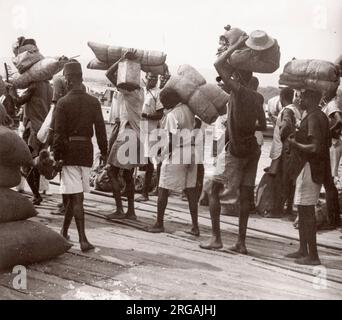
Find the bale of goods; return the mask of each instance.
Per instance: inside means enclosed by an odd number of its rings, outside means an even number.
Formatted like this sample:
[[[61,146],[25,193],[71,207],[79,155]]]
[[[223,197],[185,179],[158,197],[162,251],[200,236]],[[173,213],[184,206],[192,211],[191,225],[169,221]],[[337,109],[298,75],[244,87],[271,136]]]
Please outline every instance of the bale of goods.
[[[20,184],[21,180],[20,166],[6,166],[0,165],[0,188],[12,188]],[[0,201],[0,203],[2,207],[2,203]]]
[[[166,84],[164,88],[171,88],[177,92],[181,99],[183,103],[187,104],[191,97],[194,93],[197,90],[198,86],[192,82],[192,81],[185,77],[177,75],[173,76],[172,76]]]
[[[106,63],[102,62],[96,58],[94,59],[93,59],[88,63],[87,68],[93,70],[103,70],[105,71],[109,69],[110,65]]]
[[[281,55],[280,50],[277,40],[274,45],[270,48],[266,50],[260,51],[256,51],[246,47],[243,48],[234,52],[229,59],[229,64],[237,69],[259,73],[273,73],[279,68],[280,64],[280,57]]]
[[[227,105],[229,101],[229,96],[226,92],[216,85],[214,84],[206,84],[198,88],[198,89],[201,93],[202,98],[209,102],[213,103],[212,104],[215,108],[220,116],[225,115],[226,115],[227,111]]]
[[[25,220],[34,217],[39,213],[35,209],[33,205],[27,198],[23,196],[19,193],[5,188],[0,188],[0,201],[1,205],[0,210],[0,223],[12,222],[17,221]]]
[[[285,65],[283,74],[291,76],[295,78],[306,78],[320,80],[335,82],[339,79],[339,73],[337,69],[336,65],[330,62],[322,60],[317,60],[313,59],[309,60],[299,60],[296,59],[289,62]]]
[[[227,104],[229,100],[229,95],[216,85],[212,84],[206,84],[206,81],[202,75],[194,68],[188,65],[183,65],[179,67],[176,76],[171,76],[164,88],[171,88],[178,93],[183,103],[188,105],[194,114],[201,118],[205,123],[212,124],[218,117],[218,116],[226,114],[227,110]]]
[[[120,62],[118,66],[117,87],[121,89],[130,90],[128,91],[134,90],[140,88],[141,74],[141,68],[140,64],[134,61],[128,60],[127,59],[121,62]]]
[[[52,79],[54,75],[61,71],[66,63],[68,62],[68,59],[64,57],[58,59],[54,58],[45,58],[36,63],[28,70],[22,74],[17,74],[13,75],[13,77],[10,81],[16,88],[21,89],[26,89],[32,82],[36,82],[48,80]]]
[[[0,269],[5,270],[9,269],[16,265],[27,265],[52,259],[67,252],[72,247],[62,236],[41,224],[30,221],[19,221],[0,224]]]
[[[168,68],[166,64],[162,64],[162,65],[153,66],[147,65],[141,65],[141,70],[146,73],[151,73],[155,75],[163,75],[167,72]]]
[[[13,131],[5,127],[0,126],[0,165],[7,166],[30,166],[33,164],[32,157],[30,151],[28,147],[20,137]]]
[[[19,72],[21,74],[25,72],[29,69],[35,64],[43,59],[44,59],[44,57],[39,51],[37,47],[33,45],[27,45],[25,46],[20,48],[20,52],[17,56],[12,59],[12,62]]]
[[[339,85],[339,73],[336,65],[330,62],[322,60],[292,60],[286,64],[284,68],[284,72],[280,75],[279,84],[288,86],[297,89],[309,89],[324,92],[336,90]]]
[[[233,45],[236,43],[237,43],[241,36],[246,36],[247,34],[242,30],[238,28],[231,28],[230,30],[226,31],[223,35],[223,36],[228,42],[229,46]]]
[[[116,62],[122,57],[123,53],[129,49],[123,47],[106,45],[93,42],[88,42],[88,45],[94,53],[97,59],[109,65],[111,65]],[[166,61],[166,54],[162,52],[158,51],[139,50],[139,48],[136,53],[137,58],[136,61],[143,65],[154,66],[158,66],[163,65]]]
[[[210,124],[216,121],[219,116],[219,114],[215,107],[203,92],[200,86],[191,97],[188,103],[188,105],[192,112],[199,117],[206,123]]]
[[[177,74],[184,77],[188,79],[197,86],[200,86],[206,84],[206,80],[205,79],[196,69],[189,65],[182,65],[178,68],[177,73]]]

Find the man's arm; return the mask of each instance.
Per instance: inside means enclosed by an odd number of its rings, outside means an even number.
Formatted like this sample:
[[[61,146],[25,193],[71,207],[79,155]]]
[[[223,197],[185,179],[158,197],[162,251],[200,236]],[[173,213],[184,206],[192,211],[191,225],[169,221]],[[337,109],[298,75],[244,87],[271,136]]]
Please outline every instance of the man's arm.
[[[291,109],[285,108],[282,114],[282,120],[279,129],[280,136],[282,141],[284,141],[294,132],[295,128],[295,124],[294,122],[295,116],[292,110]]]
[[[305,144],[298,143],[293,136],[290,136],[288,140],[293,147],[300,151],[304,153],[310,154],[314,154],[318,152],[319,150],[319,141],[313,137],[310,137],[310,144],[305,145]]]
[[[164,112],[163,114],[163,109],[159,109],[161,110],[157,110],[155,113],[149,114],[142,113],[144,114],[142,114],[142,118],[144,118],[150,120],[161,120],[163,118]]]
[[[265,113],[263,108],[263,104],[258,104],[258,106],[257,113],[258,111],[257,120],[256,131],[266,131],[267,129],[267,125]]]
[[[102,112],[100,103],[98,101],[96,108],[96,114],[94,126],[95,126],[95,132],[97,140],[97,141],[103,160],[106,160],[107,151],[108,147],[107,133],[106,132],[105,124]]]
[[[66,149],[67,138],[66,133],[66,116],[64,108],[63,110],[63,105],[59,102],[58,101],[55,111],[55,124],[54,122],[55,129],[53,133],[54,135],[52,146],[53,154],[54,152],[54,157],[56,161],[63,160],[63,155]]]
[[[31,85],[22,95],[23,96],[18,97],[16,101],[16,107],[18,108],[23,105],[30,101],[34,93],[35,89],[35,87]]]
[[[223,89],[228,92],[231,90],[237,92],[239,89],[239,83],[231,79],[231,73],[227,68],[227,61],[233,52],[243,46],[245,42],[248,38],[248,36],[241,36],[239,40],[236,44],[232,45],[229,49],[220,56],[214,64],[214,66],[225,85]]]

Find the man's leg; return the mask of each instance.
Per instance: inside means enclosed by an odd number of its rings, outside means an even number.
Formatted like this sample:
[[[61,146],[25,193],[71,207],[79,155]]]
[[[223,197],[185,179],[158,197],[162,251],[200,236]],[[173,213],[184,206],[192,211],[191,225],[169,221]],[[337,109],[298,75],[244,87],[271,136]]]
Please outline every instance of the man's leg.
[[[154,226],[148,229],[148,232],[155,233],[161,233],[165,231],[164,226],[164,216],[168,201],[169,194],[169,190],[159,187],[158,189],[158,193],[157,216],[157,220]]]
[[[220,219],[221,207],[219,195],[223,187],[223,185],[217,182],[213,182],[212,185],[211,190],[209,194],[209,203],[210,213],[212,225],[212,236],[209,242],[199,244],[202,249],[221,249],[223,246],[221,236],[220,223]]]
[[[68,194],[64,194],[62,195],[63,199],[63,203],[65,215],[64,218],[63,226],[61,231],[61,235],[67,240],[71,239],[70,238],[68,234],[68,232],[70,225],[72,221],[73,215],[73,210],[72,197]]]
[[[142,194],[139,198],[136,199],[136,202],[145,202],[149,200],[149,193],[151,186],[154,169],[154,167],[153,163],[149,160],[148,159],[148,163],[146,166],[145,176],[143,189]]]
[[[308,244],[309,254],[308,256],[295,260],[296,263],[303,265],[307,265],[316,266],[321,264],[318,254],[317,247],[316,233],[317,231],[316,225],[315,210],[315,206],[302,206],[301,211],[302,209],[303,215],[302,214],[303,220],[305,236]]]
[[[108,175],[110,179],[112,186],[113,196],[115,200],[116,204],[116,211],[112,214],[106,217],[108,219],[115,219],[119,216],[124,214],[123,206],[122,203],[120,186],[118,178],[118,176],[120,169],[116,167],[112,166],[108,169]]]
[[[250,188],[252,187],[241,186],[240,189],[240,201],[239,224],[239,229],[238,240],[235,246],[233,246],[230,250],[243,254],[248,254],[248,252],[246,246],[246,240],[247,228],[250,210]]]
[[[33,170],[29,170],[29,174],[26,179],[29,186],[34,196],[32,202],[35,205],[40,205],[41,201],[42,203],[42,198],[40,195],[39,191],[40,175],[38,169],[34,168],[31,169]]]
[[[192,223],[192,227],[190,231],[188,233],[197,237],[199,237],[200,233],[198,223],[198,198],[199,200],[198,193],[198,187],[194,188],[189,188],[185,190],[186,195],[188,200],[190,213],[191,215]]]
[[[74,215],[79,237],[80,246],[83,253],[84,252],[94,249],[94,246],[90,244],[86,236],[85,231],[85,221],[83,204],[84,198],[84,194],[82,193],[77,194],[70,195],[71,199],[72,197],[73,216]]]
[[[340,214],[340,209],[338,196],[338,192],[336,186],[334,182],[333,177],[330,176],[328,180],[324,185],[324,187],[326,191],[326,198],[327,214],[328,226],[335,229],[335,228],[339,227],[341,223]]]
[[[286,255],[287,258],[297,259],[308,256],[308,245],[306,237],[305,229],[304,224],[305,207],[301,206],[298,206],[298,218],[299,216],[298,222],[299,236],[300,246],[299,250],[293,253]]]
[[[240,210],[239,215],[239,231],[238,240],[235,246],[232,247],[231,250],[242,254],[248,254],[246,246],[246,239],[247,229],[250,211],[250,205],[251,193],[254,192],[254,188],[259,160],[261,155],[261,148],[259,147],[248,159],[244,160],[240,160],[242,164],[240,168],[241,172],[241,179],[239,184],[235,184],[240,186],[239,206]],[[228,182],[229,184],[229,177]]]
[[[134,201],[134,178],[133,180],[134,169],[130,170],[124,170],[124,177],[126,185],[126,192],[128,204],[128,210],[126,214],[122,214],[117,216],[117,219],[125,219],[136,220],[137,218],[135,214]]]

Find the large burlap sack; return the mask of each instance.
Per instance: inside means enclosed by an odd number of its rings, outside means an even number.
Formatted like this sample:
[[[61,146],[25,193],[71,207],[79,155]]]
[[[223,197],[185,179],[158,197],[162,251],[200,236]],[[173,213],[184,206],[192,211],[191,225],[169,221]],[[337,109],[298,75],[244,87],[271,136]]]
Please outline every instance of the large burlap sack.
[[[153,66],[147,65],[141,65],[141,70],[145,72],[146,73],[151,73],[155,75],[164,75],[168,70],[168,66],[166,64],[162,64],[162,65]]]
[[[11,60],[19,72],[21,74],[28,70],[29,69],[36,63],[44,59],[44,57],[39,51],[37,47],[33,45],[27,45],[25,46],[20,48],[21,52],[15,57]]]
[[[0,165],[0,188],[12,188],[20,184],[21,180],[20,166],[6,166]],[[0,201],[0,206],[2,205]]]
[[[198,86],[193,83],[192,81],[185,77],[184,76],[174,75],[175,76],[171,76],[169,80],[166,84],[164,88],[171,88],[177,92],[182,100],[183,103],[187,104],[189,100],[194,93],[198,87]]]
[[[216,85],[214,84],[206,84],[198,88],[205,99],[213,104],[217,111],[220,116],[225,115],[226,115],[227,111],[227,105],[229,101],[229,96],[226,92]]]
[[[32,82],[36,82],[48,80],[52,79],[54,75],[61,71],[66,63],[68,62],[68,58],[62,57],[58,59],[54,58],[45,58],[36,63],[28,70],[22,74],[17,74],[13,75],[13,77],[10,81],[16,88],[21,89],[27,89]]]
[[[119,60],[127,49],[127,48],[116,46],[111,46],[103,44],[92,42],[88,42],[88,45],[94,53],[97,59],[107,64],[111,65]],[[157,51],[140,50],[138,49],[136,53],[137,57],[137,61],[143,65],[156,66],[163,65],[166,61],[166,56],[163,52]]]
[[[293,77],[299,80],[304,78],[305,79],[320,80],[322,81],[335,82],[339,80],[339,73],[337,69],[336,65],[330,62],[322,60],[297,60],[297,59],[289,62],[285,65],[283,73]]]
[[[30,264],[36,263],[52,259],[67,252],[72,247],[62,236],[41,224],[30,221],[19,221],[17,222],[11,222],[0,224],[0,269],[5,270],[11,268],[16,265],[22,265],[26,266]]]
[[[1,202],[0,211],[0,223],[12,222],[16,221],[25,220],[34,217],[39,213],[35,209],[32,203],[25,197],[19,193],[5,188],[0,188],[0,204]]]
[[[272,73],[276,71],[280,65],[280,48],[276,40],[274,45],[270,48],[266,50],[260,51],[256,51],[251,49],[247,47],[237,50],[233,53],[229,59],[229,64],[235,68],[248,71],[259,73]]]
[[[22,139],[13,131],[5,127],[0,126],[0,165],[7,166],[29,166],[33,164],[32,157],[30,151],[28,147]]]
[[[95,58],[90,61],[87,66],[88,69],[97,70],[103,70],[105,71],[109,69],[110,67],[110,65]]]
[[[182,65],[178,68],[177,73],[178,75],[186,78],[196,85],[196,86],[200,86],[206,84],[206,80],[205,79],[196,69],[189,65]]]
[[[188,105],[192,112],[199,117],[203,121],[208,124],[211,124],[216,121],[219,116],[219,114],[215,107],[205,94],[201,89],[203,87],[199,87],[191,97],[188,103]]]
[[[335,91],[339,85],[339,81],[332,82],[332,81],[319,80],[315,79],[305,78],[299,78],[295,76],[293,76],[289,74],[283,73],[284,74],[280,75],[279,84],[288,86],[294,89],[308,89],[316,91],[319,91],[323,93],[328,92]]]
[[[238,28],[231,28],[230,30],[226,31],[223,35],[226,39],[228,42],[229,46],[233,45],[239,40],[241,36],[243,36],[247,35],[244,31]]]

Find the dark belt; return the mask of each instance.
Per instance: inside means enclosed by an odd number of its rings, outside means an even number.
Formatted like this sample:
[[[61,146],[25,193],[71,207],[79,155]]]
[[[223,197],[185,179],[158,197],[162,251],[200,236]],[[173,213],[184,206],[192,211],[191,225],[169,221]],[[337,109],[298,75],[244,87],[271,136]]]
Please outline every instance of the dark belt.
[[[91,138],[82,136],[72,136],[67,139],[71,142],[72,141],[84,141],[86,142],[91,141]]]

